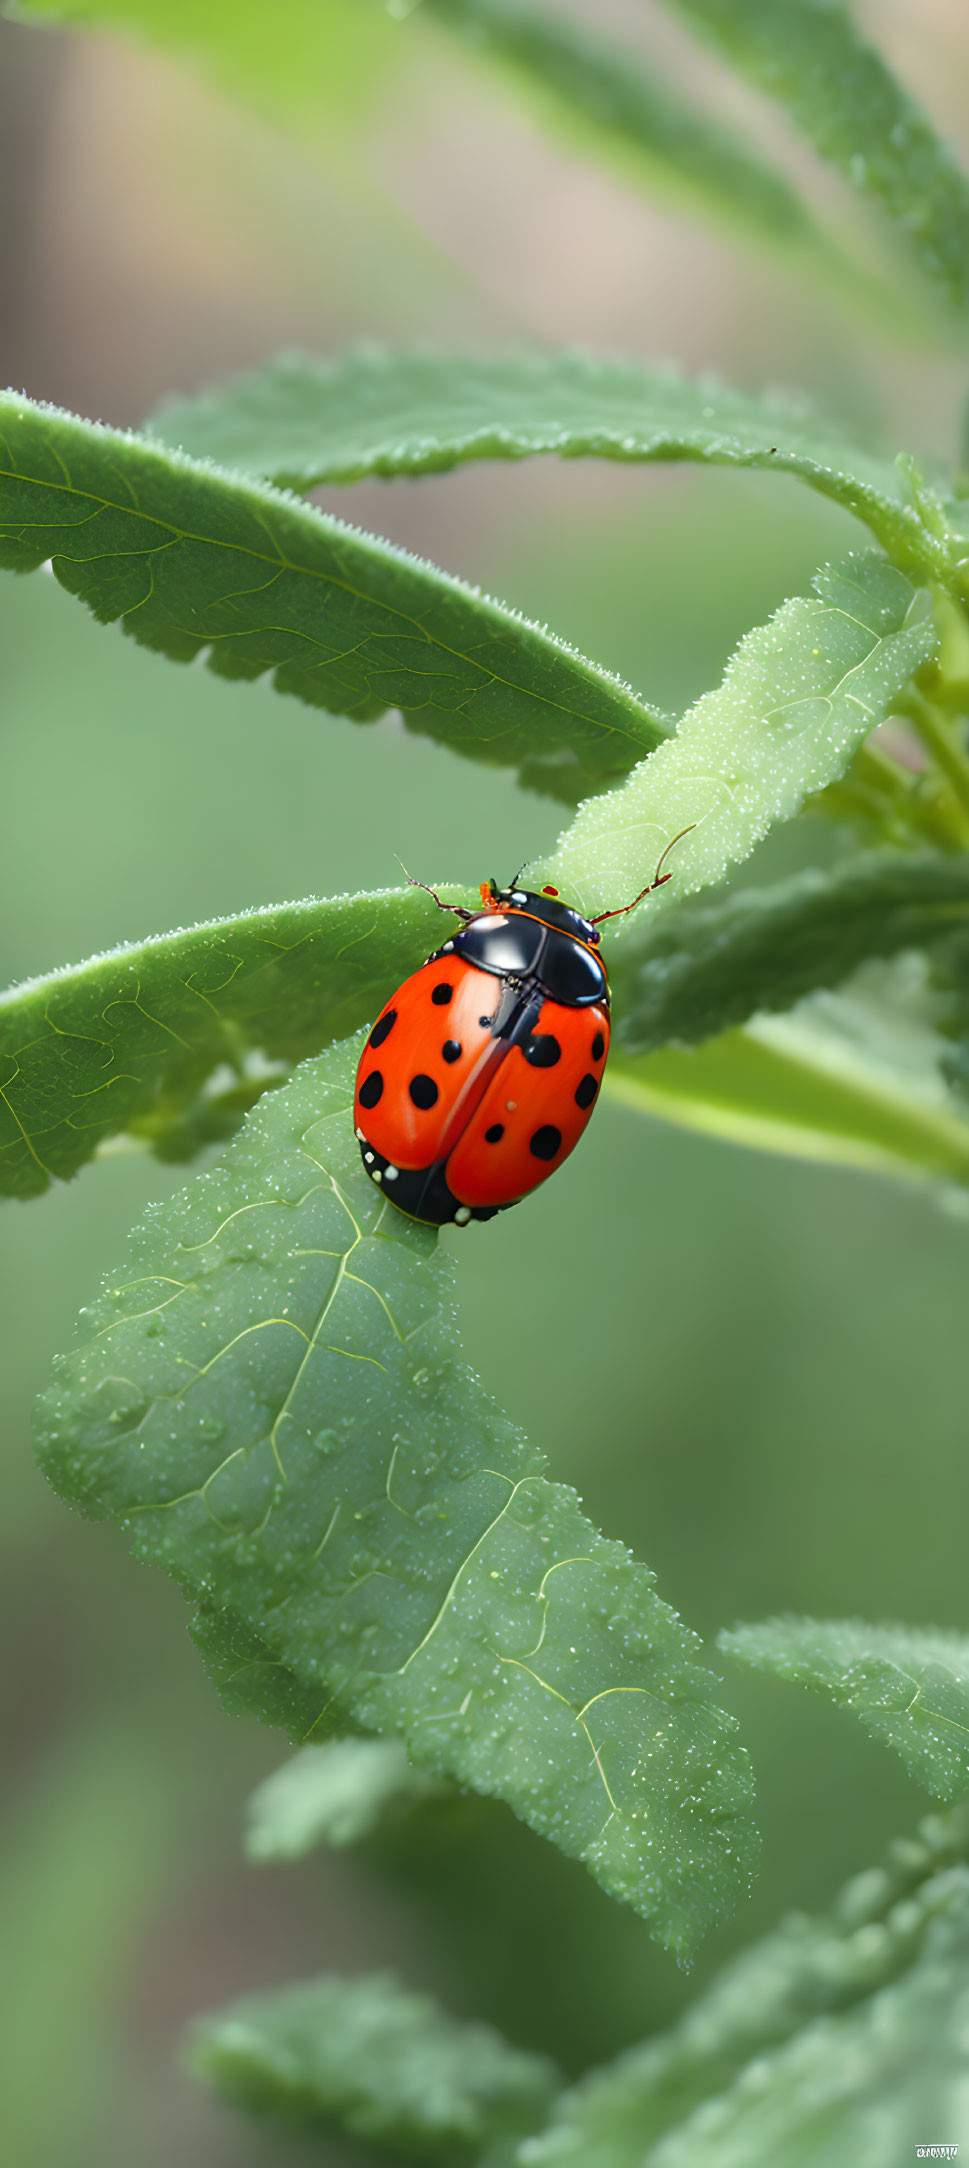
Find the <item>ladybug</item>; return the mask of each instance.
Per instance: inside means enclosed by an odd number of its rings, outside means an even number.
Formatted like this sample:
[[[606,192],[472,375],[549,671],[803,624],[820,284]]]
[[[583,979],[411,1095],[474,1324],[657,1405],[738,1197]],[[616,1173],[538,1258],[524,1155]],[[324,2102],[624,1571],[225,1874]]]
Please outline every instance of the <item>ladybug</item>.
[[[531,890],[483,882],[479,911],[433,901],[459,918],[461,925],[399,989],[379,1014],[364,1049],[356,1078],[354,1119],[365,1170],[388,1198],[409,1216],[437,1225],[490,1219],[528,1194],[560,1167],[579,1141],[598,1097],[610,1039],[610,993],[597,930],[603,919],[623,915],[671,876],[658,869],[652,882],[624,909],[587,919],[561,902],[557,889]]]

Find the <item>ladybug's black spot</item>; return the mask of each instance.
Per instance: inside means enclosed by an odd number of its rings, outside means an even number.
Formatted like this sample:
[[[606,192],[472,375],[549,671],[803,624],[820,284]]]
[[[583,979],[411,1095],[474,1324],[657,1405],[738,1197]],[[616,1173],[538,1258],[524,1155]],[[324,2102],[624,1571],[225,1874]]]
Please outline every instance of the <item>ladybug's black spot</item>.
[[[557,1064],[561,1057],[561,1048],[557,1039],[551,1034],[532,1033],[524,1044],[522,1050],[527,1061],[536,1068],[549,1068]]]
[[[459,1059],[462,1053],[461,1043],[453,1039],[449,1039],[442,1045],[442,1057],[446,1063],[453,1063]]]
[[[411,1079],[409,1086],[409,1094],[413,1103],[421,1110],[428,1110],[434,1106],[439,1096],[437,1084],[427,1074],[419,1074]]]
[[[540,1127],[530,1138],[530,1152],[537,1158],[544,1161],[550,1161],[560,1149],[562,1141],[561,1131],[553,1125],[548,1124]]]
[[[592,1044],[592,1059],[596,1061],[600,1060],[605,1050],[605,1041],[602,1032],[597,1032],[594,1037]]]
[[[581,1080],[574,1094],[575,1102],[582,1109],[589,1107],[594,1101],[597,1095],[599,1086],[598,1081],[591,1073],[586,1073]]]
[[[485,1132],[485,1141],[491,1144],[495,1144],[500,1141],[504,1134],[504,1125],[499,1122],[491,1125]]]
[[[383,1093],[384,1083],[383,1077],[380,1071],[375,1069],[365,1079],[360,1087],[359,1096],[360,1105],[368,1109],[372,1109],[377,1105]]]
[[[444,1006],[451,1002],[453,995],[453,986],[447,982],[438,982],[431,991],[431,1000],[435,1005]]]
[[[391,1007],[378,1021],[371,1034],[368,1043],[370,1049],[377,1049],[388,1037],[397,1019],[397,1010]]]

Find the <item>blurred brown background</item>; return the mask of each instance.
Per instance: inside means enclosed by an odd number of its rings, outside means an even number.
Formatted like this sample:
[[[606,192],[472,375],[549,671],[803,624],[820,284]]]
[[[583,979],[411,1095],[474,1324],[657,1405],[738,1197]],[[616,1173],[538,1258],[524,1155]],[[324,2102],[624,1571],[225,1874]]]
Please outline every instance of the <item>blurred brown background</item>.
[[[285,0],[271,47],[244,46],[254,9],[241,6],[238,67],[179,57],[192,0],[171,0],[165,55],[109,35],[0,22],[0,380],[115,424],[136,424],[159,396],[250,364],[289,344],[327,353],[360,336],[462,345],[565,341],[713,368],[740,384],[795,382],[849,417],[877,413],[900,445],[955,454],[965,359],[929,303],[891,325],[855,314],[848,291],[825,287],[548,139],[521,101],[449,44],[347,4],[325,66],[293,88],[280,42],[305,0]],[[317,1969],[388,1965],[579,2068],[663,2021],[690,1990],[633,1919],[496,1807],[461,1802],[363,1855],[324,1855],[291,1869],[246,1868],[239,1847],[245,1792],[282,1757],[283,1741],[222,1715],[185,1637],[181,1598],[50,1498],[29,1457],[29,1406],[49,1361],[143,1203],[184,1178],[137,1155],[118,1154],[54,1195],[3,1215],[3,1736],[8,1764],[0,1873],[0,2124],[6,2157],[34,2168],[238,2168],[342,2153],[269,2138],[209,2102],[178,2069],[178,2038],[192,2013],[241,1991]],[[782,1608],[965,1624],[966,1213],[960,1202],[706,1142],[605,1106],[578,1160],[527,1209],[458,1247],[469,1356],[610,1533],[623,1535],[658,1571],[661,1590],[701,1630]],[[153,657],[89,621],[47,576],[0,583],[0,677],[6,786],[0,806],[0,976],[37,973],[121,939],[283,897],[394,882],[396,852],[427,878],[503,875],[555,837],[556,809],[385,724],[363,730]],[[847,519],[781,478],[536,463],[327,494],[320,501],[506,596],[675,709],[715,677],[737,636],[859,537]],[[733,1680],[727,1689],[756,1759],[767,1848],[751,1910],[702,1955],[693,1980],[788,1904],[817,1905],[922,1805],[893,1762],[795,1690]],[[569,12],[653,55],[785,161],[860,253],[889,266],[893,250],[776,118],[643,0],[574,0]],[[969,23],[945,0],[873,0],[863,13],[885,49],[955,140],[969,114]],[[511,1268],[531,1274],[556,1357],[542,1369],[517,1332]],[[593,1364],[562,1322],[577,1300],[597,1313]]]

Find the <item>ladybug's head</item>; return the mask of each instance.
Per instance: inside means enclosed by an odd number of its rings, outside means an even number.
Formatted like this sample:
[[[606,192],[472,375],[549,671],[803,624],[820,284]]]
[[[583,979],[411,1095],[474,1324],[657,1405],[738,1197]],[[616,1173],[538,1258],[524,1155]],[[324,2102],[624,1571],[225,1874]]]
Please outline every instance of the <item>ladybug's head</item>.
[[[500,891],[492,881],[482,885],[481,894],[486,908],[515,912],[520,911],[591,946],[598,946],[600,937],[597,930],[590,921],[561,901],[557,889],[547,886],[540,892],[529,891],[514,884]]]

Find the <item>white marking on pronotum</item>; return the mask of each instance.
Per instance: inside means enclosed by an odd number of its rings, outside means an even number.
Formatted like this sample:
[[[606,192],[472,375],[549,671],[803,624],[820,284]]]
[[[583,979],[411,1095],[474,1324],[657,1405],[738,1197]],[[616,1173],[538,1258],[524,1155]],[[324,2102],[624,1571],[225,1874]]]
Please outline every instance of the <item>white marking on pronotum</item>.
[[[381,1170],[374,1168],[372,1172],[372,1178],[375,1183],[381,1183],[383,1178]]]
[[[470,1208],[465,1205],[459,1206],[454,1215],[455,1223],[459,1225],[465,1225],[470,1221],[471,1215]]]
[[[366,1165],[372,1165],[374,1158],[374,1153],[371,1151],[367,1151],[364,1156]]]
[[[384,1176],[386,1180],[396,1180],[398,1176],[398,1169],[394,1166],[388,1165],[384,1171]]]
[[[366,1142],[365,1134],[361,1128],[357,1127],[355,1132],[357,1140],[361,1142]]]

